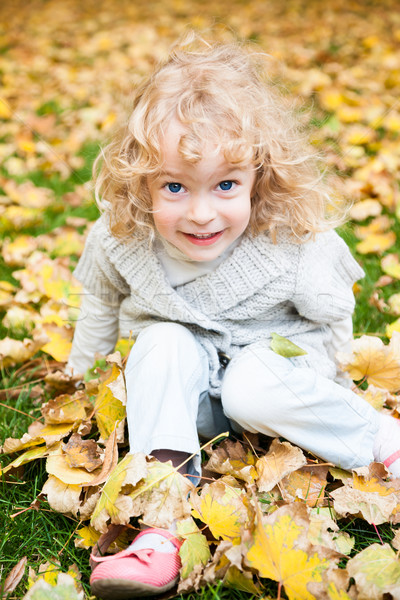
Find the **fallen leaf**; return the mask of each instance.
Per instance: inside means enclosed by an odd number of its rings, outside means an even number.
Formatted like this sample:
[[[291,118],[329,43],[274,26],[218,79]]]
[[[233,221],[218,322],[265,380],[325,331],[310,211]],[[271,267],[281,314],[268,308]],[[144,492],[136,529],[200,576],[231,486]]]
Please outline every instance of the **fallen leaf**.
[[[381,267],[384,272],[389,276],[395,279],[400,279],[400,266],[399,257],[395,254],[390,254],[382,258],[381,263]]]
[[[366,378],[368,382],[374,385],[388,390],[394,392],[400,389],[400,333],[394,331],[391,341],[386,347],[379,338],[371,336],[364,335],[352,343],[353,349],[352,354],[347,354],[339,351],[336,356],[341,369],[348,372],[351,378],[357,381]]]
[[[65,573],[60,573],[59,572],[56,585],[51,585],[42,579],[38,579],[23,598],[23,600],[84,600],[84,595],[83,591],[78,592],[75,586],[74,579],[69,575]]]
[[[80,497],[82,489],[80,485],[67,484],[54,475],[50,475],[48,479],[43,486],[42,493],[46,495],[49,505],[55,511],[64,514],[70,514],[77,516],[80,506]]]
[[[2,587],[2,594],[5,596],[16,589],[24,575],[27,562],[27,557],[25,556],[14,566],[7,576]]]
[[[147,475],[148,469],[145,457],[142,453],[135,453],[134,455],[128,454],[122,459],[108,477],[91,518],[91,525],[97,530],[103,533],[107,531],[107,522],[110,518],[112,523],[121,524],[128,523],[131,515],[124,512],[124,506],[118,502],[122,486],[134,486]],[[125,500],[131,506],[131,498]]]
[[[285,501],[289,502],[297,500],[304,500],[308,506],[312,507],[319,506],[325,503],[325,490],[327,483],[327,479],[328,467],[315,465],[311,467],[304,467],[294,471],[280,481],[279,488]]]
[[[118,380],[118,390],[123,383],[123,376],[120,367],[114,363],[108,377],[99,386],[99,390],[95,402],[95,416],[98,428],[102,439],[106,440],[114,430],[116,421],[123,422],[126,414],[125,407],[119,398],[116,398],[109,384],[115,384]],[[119,436],[118,441],[123,442],[123,430]]]
[[[89,472],[93,471],[103,464],[100,455],[100,449],[94,440],[83,440],[79,434],[73,433],[66,444],[62,444],[62,448],[65,455],[67,464],[71,467],[80,467],[84,468]]]
[[[382,545],[377,543],[371,545],[360,552],[347,563],[347,568],[349,575],[355,579],[358,592],[358,600],[383,600],[385,594],[392,594],[392,598],[398,598],[400,591],[400,563],[396,554],[388,543]]]
[[[317,596],[313,595],[308,591],[310,583],[318,584],[314,587],[321,592],[325,589],[324,575],[330,567],[337,562],[339,555],[334,551],[318,546],[314,546],[307,540],[308,520],[306,507],[302,504],[293,504],[281,507],[272,514],[266,517],[258,514],[255,528],[247,541],[249,548],[246,555],[246,560],[251,567],[257,570],[260,576],[276,581],[283,586],[289,600],[314,600]]]
[[[400,494],[395,488],[373,476],[364,477],[353,473],[353,478],[346,480],[344,486],[333,491],[331,495],[334,501],[333,505],[336,512],[341,515],[345,516],[349,514],[360,514],[368,523],[378,525],[389,521],[400,501]]]
[[[98,470],[90,473],[85,469],[81,468],[74,468],[70,467],[67,461],[66,456],[63,452],[60,445],[57,451],[47,458],[46,465],[46,471],[51,475],[53,475],[62,481],[63,483],[73,485],[83,485],[97,478],[98,474]]]
[[[195,487],[188,478],[182,475],[172,466],[171,461],[164,463],[153,460],[148,465],[148,470],[144,479],[137,484],[129,494],[132,504],[132,516],[142,516],[143,523],[152,527],[170,528],[173,521],[189,517],[191,513],[191,508],[187,498],[189,492]]]
[[[193,508],[192,515],[207,524],[214,538],[238,542],[243,528],[248,521],[249,517],[247,508],[248,500],[243,490],[235,485],[229,485],[226,481],[226,477],[210,484],[205,484],[200,493],[194,492],[190,495],[190,502]]]
[[[257,472],[255,468],[256,458],[250,450],[245,450],[243,446],[239,441],[233,442],[228,439],[222,442],[217,448],[210,450],[206,449],[209,454],[209,459],[204,468],[210,471],[222,474],[229,474],[248,483],[252,483],[257,476]]]
[[[208,561],[211,555],[206,537],[201,532],[191,517],[178,521],[177,520],[176,529],[177,533],[184,541],[179,551],[179,555],[181,559],[182,565],[180,572],[181,579],[184,579],[188,577],[192,571],[195,565],[205,565]]]
[[[396,235],[393,231],[389,231],[384,233],[371,234],[362,241],[357,244],[356,247],[357,252],[362,254],[373,253],[381,253],[387,250],[391,247],[396,243]]]
[[[257,486],[260,492],[268,492],[283,478],[306,464],[306,459],[301,449],[292,445],[288,442],[280,442],[278,438],[275,438],[272,443],[267,453],[257,461],[256,466],[258,477],[257,482]]]
[[[366,199],[355,203],[350,210],[350,217],[357,221],[361,221],[371,216],[377,217],[382,211],[382,206],[379,201],[372,199]]]
[[[60,395],[55,398],[51,398],[48,402],[42,405],[41,412],[47,425],[55,424],[74,423],[80,420],[86,420],[93,411],[93,407],[89,399],[84,391],[79,391],[71,395],[67,394]],[[64,383],[65,378],[61,379]]]

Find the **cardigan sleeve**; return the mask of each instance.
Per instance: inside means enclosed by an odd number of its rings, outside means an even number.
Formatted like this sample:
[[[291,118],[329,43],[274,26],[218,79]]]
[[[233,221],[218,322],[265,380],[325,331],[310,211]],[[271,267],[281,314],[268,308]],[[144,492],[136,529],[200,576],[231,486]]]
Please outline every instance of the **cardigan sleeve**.
[[[308,242],[300,247],[295,290],[293,299],[295,307],[299,314],[312,321],[328,324],[345,319],[353,313],[355,302],[352,286],[355,282],[364,276],[364,272],[352,256],[348,247],[335,231],[330,231],[316,236],[315,241]]]
[[[74,272],[74,276],[82,283],[87,291],[93,294],[107,305],[112,306],[119,306],[124,297],[128,296],[130,292],[129,286],[125,280],[120,274],[107,256],[103,242],[111,236],[108,229],[104,214],[95,223],[92,227],[87,238],[83,253]]]

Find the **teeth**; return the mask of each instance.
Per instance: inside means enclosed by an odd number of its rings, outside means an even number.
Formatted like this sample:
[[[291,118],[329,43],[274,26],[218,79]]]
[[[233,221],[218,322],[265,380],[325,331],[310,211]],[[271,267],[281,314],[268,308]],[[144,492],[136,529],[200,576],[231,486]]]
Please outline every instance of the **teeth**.
[[[202,235],[198,234],[190,234],[197,238],[200,239],[206,239],[214,236],[215,234],[216,233],[212,233],[210,234],[206,234]]]

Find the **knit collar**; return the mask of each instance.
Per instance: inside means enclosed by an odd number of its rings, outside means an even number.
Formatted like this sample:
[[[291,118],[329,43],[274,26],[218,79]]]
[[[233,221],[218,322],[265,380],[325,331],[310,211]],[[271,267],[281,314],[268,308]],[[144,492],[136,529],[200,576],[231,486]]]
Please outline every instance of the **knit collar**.
[[[286,243],[273,244],[267,233],[262,233],[255,237],[244,235],[240,243],[226,259],[212,272],[201,276],[188,283],[172,288],[160,263],[147,240],[136,240],[132,243],[122,243],[109,234],[103,242],[107,255],[130,286],[133,302],[135,295],[144,299],[153,313],[158,313],[160,317],[206,325],[210,326],[209,318],[230,309],[254,294],[290,268],[291,262],[288,251],[283,248]],[[219,329],[213,320],[212,329]]]

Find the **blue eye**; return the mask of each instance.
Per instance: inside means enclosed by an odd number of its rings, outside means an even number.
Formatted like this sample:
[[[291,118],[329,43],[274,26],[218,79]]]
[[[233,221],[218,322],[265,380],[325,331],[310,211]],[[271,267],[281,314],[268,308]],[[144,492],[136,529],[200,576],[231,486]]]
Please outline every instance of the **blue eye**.
[[[220,189],[224,191],[228,191],[231,190],[234,184],[234,182],[229,180],[225,181],[224,181],[219,184]]]
[[[182,187],[182,185],[178,183],[168,183],[167,186],[168,191],[169,191],[173,193],[177,193],[181,191]]]

